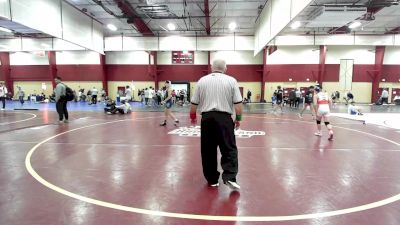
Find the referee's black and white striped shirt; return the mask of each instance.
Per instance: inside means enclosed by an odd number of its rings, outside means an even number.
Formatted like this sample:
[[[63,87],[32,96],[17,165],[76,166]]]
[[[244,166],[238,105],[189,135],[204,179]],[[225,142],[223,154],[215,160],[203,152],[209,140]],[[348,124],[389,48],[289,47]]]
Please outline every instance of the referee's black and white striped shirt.
[[[201,78],[198,82],[196,88],[195,93],[191,100],[191,104],[198,105],[198,108],[201,113],[214,111],[225,112],[230,114],[234,114],[234,104],[242,103],[242,97],[239,88],[238,84],[235,78],[229,76],[222,73],[215,72]]]

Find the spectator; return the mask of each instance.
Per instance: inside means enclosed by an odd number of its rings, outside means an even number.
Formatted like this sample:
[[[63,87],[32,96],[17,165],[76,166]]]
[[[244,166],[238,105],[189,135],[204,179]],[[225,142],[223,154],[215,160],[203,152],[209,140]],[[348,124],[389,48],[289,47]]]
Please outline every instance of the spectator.
[[[0,99],[2,103],[2,107],[1,110],[5,110],[6,101],[7,95],[8,92],[6,87],[5,87],[4,83],[0,83]]]
[[[388,103],[389,93],[387,89],[383,89],[381,96],[381,101],[382,105],[386,103],[386,104],[390,104]]]
[[[247,99],[248,103],[251,103],[251,99],[252,93],[250,90],[250,88],[247,93]]]
[[[91,90],[92,102],[92,104],[97,104],[98,89],[97,91],[96,87],[92,87],[94,88]]]
[[[18,89],[17,96],[21,104],[21,107],[23,107],[24,102],[25,92],[21,89],[23,88],[19,86]]]

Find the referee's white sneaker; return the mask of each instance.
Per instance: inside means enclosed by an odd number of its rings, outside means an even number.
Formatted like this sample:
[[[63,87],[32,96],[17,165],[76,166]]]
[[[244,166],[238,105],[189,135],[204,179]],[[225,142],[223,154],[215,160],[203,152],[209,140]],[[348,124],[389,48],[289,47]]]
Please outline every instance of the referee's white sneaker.
[[[315,134],[315,136],[317,136],[321,137],[322,135],[322,133],[321,132],[317,132],[313,134]]]
[[[239,186],[236,182],[230,181],[226,181],[223,183],[233,190],[239,190],[240,188],[240,184]]]

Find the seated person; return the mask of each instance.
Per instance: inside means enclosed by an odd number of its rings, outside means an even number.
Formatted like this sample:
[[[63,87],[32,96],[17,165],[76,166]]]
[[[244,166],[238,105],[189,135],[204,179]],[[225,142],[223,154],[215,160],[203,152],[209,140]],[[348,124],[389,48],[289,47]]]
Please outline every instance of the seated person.
[[[49,96],[49,102],[56,102],[55,97],[55,93],[53,93],[53,94]]]
[[[122,100],[121,103],[122,104],[114,107],[116,108],[112,111],[106,113],[108,114],[117,114],[115,113],[126,114],[131,113],[132,109],[130,104],[125,100]]]
[[[348,113],[351,115],[363,115],[358,107],[355,106],[355,102],[353,101],[349,104],[348,109]]]
[[[396,95],[393,100],[393,101],[395,104],[396,105],[400,105],[400,95]]]
[[[107,99],[105,103],[105,107],[104,109],[105,113],[112,112],[114,112],[116,109],[116,105],[115,101],[111,100],[112,99]]]

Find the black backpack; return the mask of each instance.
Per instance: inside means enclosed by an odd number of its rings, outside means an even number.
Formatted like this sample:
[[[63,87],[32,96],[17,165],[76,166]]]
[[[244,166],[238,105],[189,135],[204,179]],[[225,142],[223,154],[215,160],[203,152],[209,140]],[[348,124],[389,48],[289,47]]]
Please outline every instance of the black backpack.
[[[71,101],[75,99],[75,96],[73,91],[70,87],[66,86],[66,99],[67,101]]]

